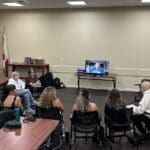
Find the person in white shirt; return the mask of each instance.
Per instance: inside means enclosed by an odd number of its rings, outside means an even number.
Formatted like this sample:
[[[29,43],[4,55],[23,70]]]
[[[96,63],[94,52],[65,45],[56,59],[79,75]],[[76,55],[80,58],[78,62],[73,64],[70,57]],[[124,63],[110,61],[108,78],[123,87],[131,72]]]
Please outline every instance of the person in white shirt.
[[[12,71],[11,77],[8,81],[8,85],[12,84],[15,85],[16,89],[16,96],[22,96],[24,101],[24,109],[28,112],[36,113],[35,112],[35,111],[30,108],[32,107],[29,107],[33,104],[34,106],[36,103],[35,99],[33,98],[31,92],[30,93],[29,89],[25,89],[25,83],[20,79],[19,78],[19,72],[15,71],[13,73]]]
[[[128,107],[132,107],[133,109],[133,121],[138,130],[142,133],[140,134],[145,134],[145,130],[142,123],[143,121],[148,127],[149,130],[150,128],[150,80],[143,80],[141,83],[141,92],[143,93],[143,97],[142,97],[141,101],[140,101],[138,106],[132,105],[134,104],[126,106]]]

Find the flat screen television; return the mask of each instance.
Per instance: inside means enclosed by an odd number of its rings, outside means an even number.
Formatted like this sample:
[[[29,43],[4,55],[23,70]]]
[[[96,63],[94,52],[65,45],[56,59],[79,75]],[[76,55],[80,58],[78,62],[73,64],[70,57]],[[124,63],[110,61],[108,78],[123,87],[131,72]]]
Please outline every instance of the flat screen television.
[[[86,60],[85,63],[85,70],[87,74],[97,75],[101,75],[108,74],[109,70],[109,61],[94,60]]]

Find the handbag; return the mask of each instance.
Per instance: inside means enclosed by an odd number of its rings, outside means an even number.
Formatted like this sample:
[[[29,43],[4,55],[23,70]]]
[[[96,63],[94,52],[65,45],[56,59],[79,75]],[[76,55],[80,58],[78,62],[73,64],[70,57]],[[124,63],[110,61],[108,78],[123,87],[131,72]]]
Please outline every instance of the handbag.
[[[8,129],[12,129],[21,128],[21,123],[18,121],[13,120],[11,121],[7,121],[4,125],[3,127]]]
[[[6,122],[10,120],[14,120],[15,118],[14,114],[12,110],[4,110],[6,111],[1,111],[0,114],[0,128],[2,128]]]
[[[141,136],[136,133],[133,133],[131,132],[127,134],[128,139],[129,143],[133,145],[137,145],[142,142],[142,140]]]

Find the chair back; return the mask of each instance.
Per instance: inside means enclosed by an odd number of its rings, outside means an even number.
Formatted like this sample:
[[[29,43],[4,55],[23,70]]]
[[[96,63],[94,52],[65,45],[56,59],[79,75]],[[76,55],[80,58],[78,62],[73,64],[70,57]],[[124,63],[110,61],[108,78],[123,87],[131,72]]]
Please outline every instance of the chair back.
[[[61,136],[62,132],[62,126],[57,126],[57,127],[54,131],[45,141],[38,149],[39,150],[62,150],[63,148],[63,140]]]
[[[127,122],[130,124],[132,120],[133,108],[125,108],[124,111],[125,111],[126,121]]]
[[[85,112],[75,111],[74,113],[73,111],[73,116],[71,120],[72,125],[77,127],[84,128],[95,128],[98,124],[99,126],[100,120],[98,114],[98,112],[96,111],[89,112]]]
[[[115,120],[117,122],[121,124],[128,124],[128,126],[131,122],[131,120],[133,109],[131,108],[125,108],[118,111],[118,113],[113,117],[116,119],[118,118],[118,120]]]
[[[107,105],[105,105],[105,123],[111,124],[113,123],[117,123],[121,124],[130,123],[132,114],[132,108],[126,108],[118,110],[114,109],[116,108],[110,107]]]
[[[36,109],[36,117],[39,118],[49,119],[60,120],[63,118],[62,114],[59,109],[55,107],[45,108],[37,106]]]

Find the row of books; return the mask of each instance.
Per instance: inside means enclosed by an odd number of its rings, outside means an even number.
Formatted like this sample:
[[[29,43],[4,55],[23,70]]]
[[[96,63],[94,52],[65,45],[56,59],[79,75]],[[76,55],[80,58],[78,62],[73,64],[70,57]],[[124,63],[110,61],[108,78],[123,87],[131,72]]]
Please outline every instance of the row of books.
[[[24,62],[26,64],[36,64],[34,65],[39,64],[45,64],[45,59],[37,59],[29,57],[25,57]]]

